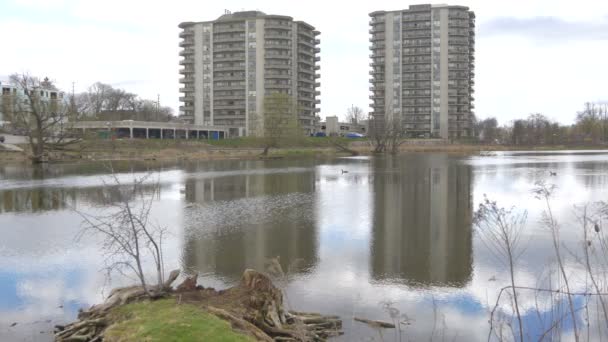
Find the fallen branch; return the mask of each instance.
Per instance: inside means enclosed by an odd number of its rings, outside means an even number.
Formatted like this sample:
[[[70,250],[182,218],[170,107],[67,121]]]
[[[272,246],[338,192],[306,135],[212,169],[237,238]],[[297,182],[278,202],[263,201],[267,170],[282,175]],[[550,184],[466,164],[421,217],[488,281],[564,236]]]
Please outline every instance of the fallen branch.
[[[381,321],[364,319],[362,318],[354,317],[354,320],[358,322],[364,323],[376,328],[395,328],[395,324],[390,323]]]
[[[252,335],[259,341],[266,341],[271,342],[274,340],[264,332],[254,325],[248,322],[229,313],[228,311],[210,306],[207,307],[207,311],[222,319],[229,321],[233,327],[237,329],[248,333]]]

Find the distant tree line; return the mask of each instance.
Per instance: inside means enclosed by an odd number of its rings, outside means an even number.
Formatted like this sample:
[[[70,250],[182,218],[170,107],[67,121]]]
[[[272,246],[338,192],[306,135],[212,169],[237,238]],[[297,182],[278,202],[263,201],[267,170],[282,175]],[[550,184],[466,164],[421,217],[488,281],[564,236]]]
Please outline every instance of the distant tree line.
[[[589,103],[585,104],[583,110],[578,112],[574,124],[570,125],[563,125],[546,117],[540,113],[530,114],[527,118],[514,120],[499,127],[497,119],[492,117],[474,122],[475,135],[483,143],[517,145],[543,145],[566,144],[603,144],[608,143],[608,103]]]
[[[173,112],[172,108],[166,106],[162,106],[156,101],[146,99],[142,99],[137,95],[101,82],[97,82],[89,87],[86,91],[75,95],[72,100],[72,104],[75,108],[75,112],[79,113],[79,120],[100,120],[104,121],[125,120],[150,121],[170,121],[173,117]]]

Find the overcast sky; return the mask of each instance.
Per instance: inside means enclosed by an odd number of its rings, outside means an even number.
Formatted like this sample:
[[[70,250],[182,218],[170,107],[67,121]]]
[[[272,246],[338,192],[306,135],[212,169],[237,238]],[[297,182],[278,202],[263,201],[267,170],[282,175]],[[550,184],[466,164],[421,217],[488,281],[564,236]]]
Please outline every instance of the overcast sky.
[[[270,14],[288,15],[311,24],[321,31],[321,116],[336,115],[344,116],[347,107],[353,104],[369,110],[369,11],[401,9],[420,2],[401,2],[385,0],[337,2],[311,0],[301,1],[270,0],[260,1],[229,0],[221,1],[202,0],[140,1],[119,0],[87,1],[63,0],[0,0],[0,31],[2,35],[2,48],[0,52],[0,77],[4,78],[11,73],[26,72],[55,80],[61,88],[70,92],[74,81],[77,93],[98,80],[152,99],[160,95],[161,104],[173,107],[177,113],[179,89],[179,30],[177,26],[180,22],[213,20],[228,10],[260,10]],[[479,118],[494,116],[502,123],[537,111],[564,123],[571,123],[585,101],[608,101],[608,1],[588,0],[573,1],[557,0],[462,1],[448,4],[469,6],[477,15],[475,111]]]

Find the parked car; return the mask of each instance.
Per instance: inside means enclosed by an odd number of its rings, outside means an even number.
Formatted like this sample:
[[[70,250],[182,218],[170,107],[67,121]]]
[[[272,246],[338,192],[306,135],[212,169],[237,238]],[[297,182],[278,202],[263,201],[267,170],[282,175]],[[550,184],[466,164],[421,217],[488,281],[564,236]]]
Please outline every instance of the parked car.
[[[316,132],[314,135],[314,137],[325,137],[327,136],[325,132]]]
[[[5,137],[4,136],[0,136],[0,143],[4,143],[5,141]]]
[[[365,137],[364,135],[359,133],[354,132],[350,132],[345,135],[348,138],[361,138]]]

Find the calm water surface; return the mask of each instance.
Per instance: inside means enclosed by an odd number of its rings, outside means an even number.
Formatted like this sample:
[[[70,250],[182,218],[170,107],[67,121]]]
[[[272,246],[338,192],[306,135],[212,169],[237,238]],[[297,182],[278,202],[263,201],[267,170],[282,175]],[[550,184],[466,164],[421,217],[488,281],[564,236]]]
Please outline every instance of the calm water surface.
[[[472,225],[472,213],[485,195],[505,206],[528,211],[528,223],[524,232],[527,246],[517,276],[522,285],[535,285],[543,272],[552,267],[553,250],[547,230],[538,223],[544,205],[530,193],[536,181],[545,179],[558,187],[552,205],[563,228],[562,241],[574,249],[581,235],[575,223],[574,205],[608,199],[608,153],[594,151],[562,153],[498,153],[481,156],[456,157],[444,154],[406,155],[395,158],[345,158],[324,160],[226,161],[179,163],[122,163],[114,165],[122,182],[150,171],[159,171],[161,192],[154,195],[153,219],[172,231],[166,246],[167,269],[179,268],[199,272],[202,285],[223,288],[235,284],[245,268],[263,269],[266,259],[279,256],[283,269],[289,270],[285,288],[288,305],[299,310],[342,315],[346,333],[342,340],[355,341],[381,340],[378,332],[352,320],[353,316],[390,321],[387,302],[412,324],[403,327],[403,340],[440,339],[470,341],[487,339],[489,313],[500,288],[508,284],[507,270],[484,245]],[[78,309],[99,302],[112,286],[128,284],[130,280],[114,276],[109,284],[102,271],[103,261],[96,238],[76,240],[81,220],[73,209],[89,212],[109,201],[103,190],[109,172],[102,164],[72,164],[48,165],[44,169],[0,164],[0,341],[51,340],[52,325],[75,319]],[[523,296],[524,320],[529,327],[539,325],[533,298]],[[393,331],[383,330],[383,340],[394,341]],[[573,260],[569,270],[576,273],[579,268]]]

